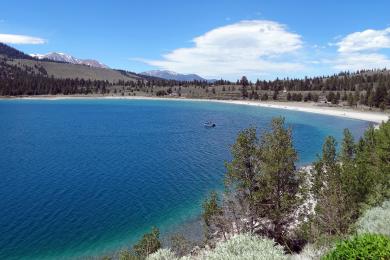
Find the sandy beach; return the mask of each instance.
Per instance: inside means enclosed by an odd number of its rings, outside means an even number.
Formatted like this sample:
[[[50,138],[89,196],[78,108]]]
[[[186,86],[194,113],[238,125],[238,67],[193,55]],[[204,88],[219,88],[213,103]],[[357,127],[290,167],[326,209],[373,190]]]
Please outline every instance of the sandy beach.
[[[139,100],[155,100],[178,101],[186,101],[209,102],[224,103],[228,104],[243,105],[263,107],[279,109],[283,109],[303,112],[319,114],[368,121],[378,124],[386,121],[390,119],[390,114],[382,112],[360,111],[349,108],[325,106],[318,103],[308,102],[291,102],[263,101],[237,100],[227,100],[205,99],[175,98],[164,98],[140,96],[30,96],[28,97],[23,97],[1,98],[0,99],[16,99],[39,100],[53,100],[76,99],[116,99]]]

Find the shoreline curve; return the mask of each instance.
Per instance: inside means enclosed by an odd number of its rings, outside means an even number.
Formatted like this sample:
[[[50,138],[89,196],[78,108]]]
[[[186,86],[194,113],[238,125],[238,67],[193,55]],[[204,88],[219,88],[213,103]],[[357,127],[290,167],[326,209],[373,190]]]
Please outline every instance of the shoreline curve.
[[[390,115],[382,112],[372,112],[360,111],[338,107],[325,107],[317,106],[312,103],[285,102],[271,101],[264,102],[245,100],[228,100],[206,99],[176,98],[164,98],[141,96],[94,96],[90,97],[86,96],[30,96],[26,97],[12,97],[8,98],[1,97],[0,100],[15,100],[19,99],[24,100],[53,100],[51,101],[60,100],[83,99],[100,99],[137,100],[179,101],[208,102],[222,103],[227,104],[240,105],[244,105],[280,109],[289,110],[309,113],[313,113],[332,116],[341,117],[366,121],[378,124],[385,122],[390,119]]]

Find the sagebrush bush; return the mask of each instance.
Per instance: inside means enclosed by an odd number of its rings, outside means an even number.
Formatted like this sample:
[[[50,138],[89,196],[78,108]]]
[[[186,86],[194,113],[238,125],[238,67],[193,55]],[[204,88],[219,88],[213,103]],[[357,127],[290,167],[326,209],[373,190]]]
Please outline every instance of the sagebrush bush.
[[[176,254],[169,249],[160,249],[156,252],[148,256],[146,260],[196,260],[220,260],[224,259],[245,260],[284,260],[288,257],[284,254],[283,247],[277,244],[271,239],[254,236],[247,234],[240,234],[242,235],[237,235],[226,241],[217,243],[216,247],[215,249],[205,250],[201,251],[199,255],[195,256],[188,255],[180,258],[175,255]]]
[[[296,254],[290,255],[288,259],[291,260],[316,260],[321,258],[325,253],[329,251],[329,248],[326,246],[319,246],[311,244],[307,244],[302,251],[298,254]]]
[[[370,209],[366,211],[363,215],[357,222],[357,234],[369,233],[373,233],[382,234],[390,237],[390,201],[385,201],[381,206]]]
[[[176,260],[178,259],[175,254],[174,252],[173,252],[169,249],[159,249],[158,251],[154,253],[149,255],[146,259],[147,260]]]
[[[242,235],[237,235],[226,241],[218,243],[215,249],[208,251],[204,252],[200,258],[206,260],[206,259],[215,260],[226,259],[245,260],[249,260],[255,259],[259,260],[282,259],[288,259],[284,254],[282,246],[276,244],[273,240],[250,235],[248,234],[240,234]]]
[[[347,240],[342,241],[336,244],[336,247],[330,252],[321,259],[327,260],[331,260],[335,259],[339,260],[346,259],[390,259],[390,238],[386,236],[378,234],[371,234],[368,233],[356,236],[355,236]]]

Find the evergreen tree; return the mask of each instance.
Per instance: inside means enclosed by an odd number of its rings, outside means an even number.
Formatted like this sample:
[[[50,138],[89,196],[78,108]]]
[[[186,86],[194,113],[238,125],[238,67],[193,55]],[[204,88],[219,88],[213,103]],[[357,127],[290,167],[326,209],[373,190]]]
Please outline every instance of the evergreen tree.
[[[341,163],[344,165],[352,162],[354,158],[356,150],[353,136],[349,129],[344,129],[343,135],[344,134],[341,151]]]
[[[243,76],[240,81],[241,86],[242,84],[241,93],[243,98],[244,98],[248,97],[248,93],[247,88],[249,84],[249,82],[247,78],[245,77],[247,76]]]
[[[382,123],[378,129],[371,128],[366,131],[358,146],[356,155],[357,165],[356,169],[358,177],[361,181],[361,189],[360,194],[362,194],[362,203],[369,206],[377,206],[385,200],[390,198],[390,120],[386,123]]]
[[[206,226],[210,226],[211,224],[212,217],[218,215],[221,213],[221,210],[219,206],[218,205],[218,196],[216,192],[211,192],[210,197],[206,199],[203,203],[203,212],[202,216]]]
[[[151,254],[155,252],[159,249],[161,248],[161,243],[159,239],[159,235],[160,235],[159,229],[158,229],[154,227],[150,233],[148,233],[144,234],[142,238],[137,244],[133,246],[133,251],[135,255],[141,259],[147,258],[146,257],[150,254]]]
[[[202,217],[205,223],[205,233],[206,239],[211,238],[211,235],[219,232],[226,239],[227,228],[226,220],[223,215],[223,210],[221,206],[219,206],[218,200],[218,196],[216,192],[211,192],[209,198],[206,198],[202,205],[203,209]]]
[[[255,128],[248,128],[239,133],[235,143],[232,147],[231,151],[233,159],[230,163],[226,163],[225,186],[227,192],[232,194],[230,197],[234,198],[234,200],[243,203],[247,206],[246,213],[247,217],[249,220],[249,228],[248,232],[253,232],[254,228],[254,223],[256,218],[255,205],[255,191],[257,190],[256,173],[258,161],[257,154],[258,141]]]
[[[263,227],[272,238],[281,243],[283,243],[287,231],[289,226],[293,221],[293,214],[297,209],[301,202],[297,195],[302,181],[296,169],[295,164],[298,158],[297,153],[293,146],[292,135],[291,129],[285,127],[284,118],[276,118],[272,120],[272,126],[270,131],[263,134],[257,151],[259,163],[257,169],[256,180],[258,187],[255,193],[256,209],[260,218],[270,219],[272,226],[270,231],[266,225]]]
[[[148,233],[144,234],[142,238],[133,246],[132,250],[122,250],[119,255],[119,259],[122,260],[145,260],[148,255],[153,253],[157,251],[157,250],[161,248],[161,243],[159,239],[159,235],[160,235],[159,229],[153,227],[150,233]]]
[[[247,219],[247,228],[243,228],[244,232],[254,232],[255,222],[261,223],[259,227],[261,233],[273,238],[279,242],[283,243],[286,233],[294,218],[294,214],[300,204],[301,199],[297,196],[302,179],[300,175],[296,170],[295,163],[297,160],[297,154],[292,144],[291,129],[286,129],[283,118],[276,118],[272,120],[272,126],[270,131],[263,134],[259,141],[254,128],[250,128],[241,132],[232,148],[232,161],[226,164],[227,170],[225,184],[228,200],[224,202],[229,205],[240,204],[236,207],[240,213],[244,213],[244,218]],[[235,212],[229,215],[237,215],[237,209]]]
[[[348,194],[345,189],[346,180],[342,173],[342,169],[338,160],[338,155],[336,151],[337,142],[333,137],[327,137],[324,143],[321,156],[314,165],[312,193],[316,201],[314,223],[315,231],[322,234],[331,235],[340,235],[346,233],[347,230],[351,221],[351,214]]]

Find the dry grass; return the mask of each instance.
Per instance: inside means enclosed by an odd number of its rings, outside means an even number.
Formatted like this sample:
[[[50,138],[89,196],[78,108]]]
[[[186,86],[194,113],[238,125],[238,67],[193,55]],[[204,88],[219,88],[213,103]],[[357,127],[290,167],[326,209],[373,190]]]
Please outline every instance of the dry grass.
[[[34,65],[43,66],[46,70],[49,76],[53,76],[57,78],[75,78],[97,80],[107,80],[110,82],[116,82],[119,80],[129,81],[139,79],[134,75],[124,75],[118,71],[112,69],[96,68],[83,65],[70,64],[66,63],[60,63],[43,61],[39,61],[19,59],[14,60],[9,62],[9,63],[20,66],[26,65],[32,68]]]

